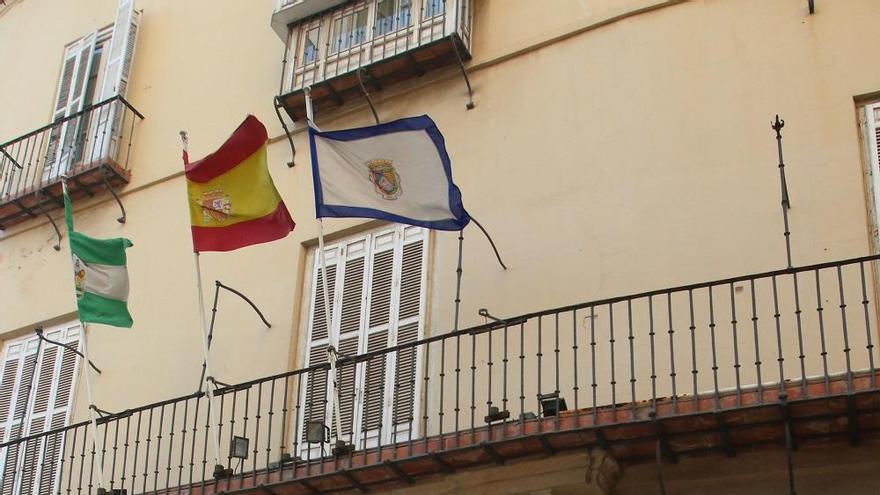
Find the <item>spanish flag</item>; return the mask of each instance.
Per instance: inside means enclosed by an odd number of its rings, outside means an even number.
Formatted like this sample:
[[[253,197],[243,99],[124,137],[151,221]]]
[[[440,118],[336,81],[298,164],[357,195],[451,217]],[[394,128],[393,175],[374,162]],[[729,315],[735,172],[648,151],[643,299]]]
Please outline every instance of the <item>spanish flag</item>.
[[[199,161],[188,163],[188,155],[184,151],[185,175],[187,180],[188,200],[191,219],[194,251],[229,251],[250,245],[268,242],[283,238],[294,229],[295,225],[269,174],[267,164],[267,131],[261,122],[250,114],[218,150]]]

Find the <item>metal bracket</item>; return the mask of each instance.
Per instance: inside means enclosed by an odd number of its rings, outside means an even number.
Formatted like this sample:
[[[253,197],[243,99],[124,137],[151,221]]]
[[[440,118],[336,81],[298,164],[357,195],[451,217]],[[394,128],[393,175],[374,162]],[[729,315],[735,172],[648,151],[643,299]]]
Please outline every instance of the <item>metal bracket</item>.
[[[794,477],[793,456],[792,452],[794,448],[794,441],[790,421],[790,412],[789,405],[787,401],[787,394],[781,393],[779,396],[781,406],[784,425],[785,435],[786,453],[788,473],[789,483],[789,495],[796,495]]]
[[[727,457],[736,457],[736,450],[733,446],[729,427],[722,413],[715,413],[715,419],[719,432],[722,449]]]
[[[376,124],[382,124],[378,116],[372,100],[370,95],[365,86],[362,76],[362,72],[366,72],[366,68],[360,67],[356,72],[359,86],[361,90],[364,95],[374,117]]]
[[[383,464],[390,472],[396,476],[405,483],[409,485],[415,485],[415,480],[401,468],[396,464],[389,460],[385,460]]]
[[[287,164],[288,167],[291,168],[295,166],[296,149],[291,135],[286,123],[283,118],[279,110],[281,104],[280,99],[276,95],[274,105],[276,114],[288,140],[291,150],[291,160]]]
[[[436,452],[430,452],[429,456],[433,462],[439,466],[444,473],[450,474],[455,472],[455,468],[446,461]]]
[[[369,488],[355,478],[349,471],[345,469],[340,469],[339,473],[350,482],[352,486],[357,488],[360,492],[364,493],[369,492]]]
[[[124,224],[126,221],[126,212],[124,207],[120,199],[108,180],[109,170],[105,165],[102,165],[101,170],[101,177],[102,181],[105,185],[117,203],[121,211],[121,216],[117,218],[117,223]]]
[[[57,241],[53,248],[54,250],[59,251],[61,250],[60,244],[62,239],[62,235],[55,221],[48,213],[43,206],[42,199],[42,189],[38,189],[34,192],[37,205],[42,214],[48,219],[55,231],[57,236]]]
[[[851,393],[846,396],[846,408],[849,438],[850,444],[854,446],[859,444],[861,440],[859,432],[858,421],[858,409],[856,403],[854,394]]]
[[[505,463],[505,458],[499,454],[490,443],[486,442],[482,442],[480,446],[481,446],[484,451],[494,460],[496,464],[501,465]]]
[[[38,338],[48,343],[56,345],[62,347],[75,353],[81,357],[81,358],[85,359],[84,354],[68,344],[57,342],[47,338],[43,334],[43,327],[36,327],[34,330]],[[102,371],[90,360],[88,360],[88,364],[99,374],[102,374]]]
[[[454,35],[450,35],[449,39],[451,44],[467,87],[469,100],[465,107],[469,110],[473,109],[475,106],[473,99],[473,93],[472,89],[464,64],[463,60],[456,44]]]
[[[815,7],[814,0],[808,0],[808,5],[810,15],[815,13]]]
[[[24,169],[23,168],[5,149],[4,147],[0,146],[0,153],[1,153],[8,158],[7,159],[11,161],[13,165],[17,167],[20,170]]]

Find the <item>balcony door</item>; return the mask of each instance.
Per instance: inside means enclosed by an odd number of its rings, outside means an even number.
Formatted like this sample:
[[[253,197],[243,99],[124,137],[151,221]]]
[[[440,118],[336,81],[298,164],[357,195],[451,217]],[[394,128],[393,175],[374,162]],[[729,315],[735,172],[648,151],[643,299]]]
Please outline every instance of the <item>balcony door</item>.
[[[133,0],[120,0],[115,21],[112,27],[97,31],[68,46],[65,52],[55,103],[53,109],[52,122],[62,122],[53,128],[49,137],[43,174],[43,182],[55,181],[60,175],[71,173],[77,164],[97,165],[104,160],[114,158],[117,151],[123,112],[118,111],[118,105],[110,104],[75,117],[83,109],[117,95],[124,96],[128,85],[139,22],[140,13],[134,10]]]
[[[319,261],[315,260],[311,279],[308,341],[305,366],[325,365],[328,361],[327,348],[332,344],[342,355],[353,356],[374,352],[381,353],[366,362],[340,364],[337,374],[337,387],[326,369],[308,373],[302,386],[300,427],[300,456],[305,459],[315,459],[328,454],[337,437],[359,450],[383,444],[406,441],[418,435],[418,412],[421,387],[421,352],[413,347],[381,355],[384,349],[416,342],[423,336],[427,243],[427,231],[418,227],[397,226],[343,241],[326,247],[328,292],[332,297],[331,331],[327,331],[327,320],[323,299],[323,282]],[[341,424],[333,427],[330,443],[306,443],[306,422],[321,422],[329,428],[335,417],[332,403],[338,400]]]

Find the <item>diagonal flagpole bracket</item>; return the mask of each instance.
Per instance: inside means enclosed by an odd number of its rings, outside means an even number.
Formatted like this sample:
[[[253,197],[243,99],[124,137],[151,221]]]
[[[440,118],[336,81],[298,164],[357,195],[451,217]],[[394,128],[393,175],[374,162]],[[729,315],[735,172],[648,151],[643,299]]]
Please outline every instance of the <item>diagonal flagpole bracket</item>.
[[[117,218],[117,222],[121,224],[126,223],[127,216],[126,211],[122,202],[118,195],[110,183],[108,177],[110,174],[109,168],[105,165],[102,165],[101,170],[101,178],[103,183],[107,189],[111,194],[118,205],[121,212],[121,216]]]
[[[377,125],[381,124],[380,120],[371,97],[365,86],[364,81],[362,74],[365,73],[369,74],[365,68],[361,67],[356,71],[358,83],[361,90],[368,104],[373,115],[375,121]]]
[[[55,341],[45,337],[43,327],[39,326],[34,329],[35,333],[39,339],[48,343],[62,347],[68,350],[73,352],[81,357],[81,358],[86,359],[84,354],[75,348],[67,344]],[[102,374],[102,371],[90,360],[87,361],[91,368],[95,370],[96,373]]]
[[[494,241],[488,232],[474,217],[469,214],[470,218],[479,229],[481,230],[488,240],[493,250],[497,260],[500,265],[504,270],[508,269],[505,263],[503,262],[498,249]]]

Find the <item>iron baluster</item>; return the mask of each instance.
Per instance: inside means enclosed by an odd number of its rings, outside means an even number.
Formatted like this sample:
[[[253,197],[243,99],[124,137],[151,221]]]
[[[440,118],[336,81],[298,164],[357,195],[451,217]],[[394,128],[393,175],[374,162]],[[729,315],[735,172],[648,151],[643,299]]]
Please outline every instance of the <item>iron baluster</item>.
[[[674,334],[672,302],[672,292],[666,292],[667,300],[668,329],[669,341],[670,367],[670,376],[672,396],[672,404],[671,405],[673,414],[677,412],[677,398],[676,375],[675,368],[674,345]]]
[[[714,303],[713,286],[708,286],[709,304],[709,311],[710,321],[709,325],[712,354],[712,365],[715,408],[720,409],[720,400],[718,376],[717,351],[716,346],[716,328],[714,308]]]
[[[591,378],[592,400],[592,406],[593,424],[598,424],[597,376],[596,371],[596,347],[597,343],[595,337],[595,321],[596,317],[595,312],[595,307],[590,306],[590,337],[591,359]]]
[[[772,285],[774,316],[776,330],[777,344],[777,359],[779,371],[779,381],[780,393],[784,393],[785,389],[784,370],[784,360],[782,344],[781,327],[777,288],[776,275],[771,278]]]
[[[698,396],[698,372],[696,358],[695,320],[694,316],[693,289],[688,289],[688,299],[690,322],[689,328],[691,340],[691,352],[692,370],[691,370],[693,386],[693,400],[697,402]]]
[[[742,392],[740,371],[741,367],[739,356],[738,342],[736,308],[735,287],[733,283],[729,283],[729,287],[731,310],[731,324],[733,341],[734,361],[734,369],[736,388],[735,386],[737,406],[741,406],[742,402]]]
[[[617,414],[616,380],[615,373],[615,355],[614,346],[615,342],[614,333],[614,318],[613,303],[609,303],[608,307],[609,319],[609,333],[610,355],[610,377],[611,395],[612,399],[611,404],[612,416],[616,422]]]
[[[847,388],[848,392],[853,390],[851,363],[850,356],[850,348],[847,323],[846,310],[846,306],[844,294],[842,268],[838,265],[837,270],[837,274],[839,290],[839,306],[841,314],[841,328],[844,341],[844,347],[843,351],[845,355],[846,364]]]
[[[798,339],[799,360],[801,373],[801,381],[802,391],[805,397],[807,394],[807,382],[805,358],[803,338],[802,319],[802,312],[800,302],[799,287],[797,274],[795,271],[792,275],[795,304],[796,327]]]
[[[759,404],[763,404],[763,384],[761,374],[761,365],[759,335],[758,325],[757,306],[754,280],[750,280],[751,296],[752,316],[754,340],[755,362],[757,382],[758,400]]]
[[[653,296],[648,296],[648,314],[649,334],[650,358],[651,376],[650,374],[652,395],[651,396],[651,406],[652,410],[656,410],[657,395],[656,380],[655,345],[654,309],[653,308]]]
[[[862,296],[862,302],[865,318],[866,342],[866,348],[868,356],[869,370],[871,370],[870,376],[871,386],[872,388],[876,388],[876,373],[872,372],[875,369],[874,364],[873,345],[872,340],[869,309],[868,307],[869,301],[867,295],[865,270],[864,266],[864,262],[859,263],[860,269]]]

